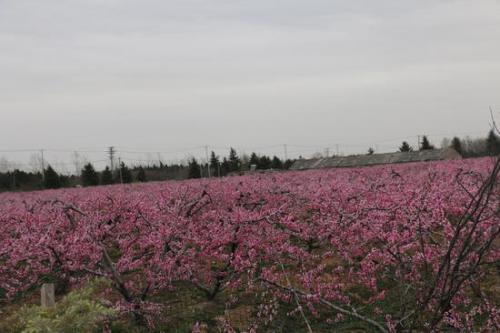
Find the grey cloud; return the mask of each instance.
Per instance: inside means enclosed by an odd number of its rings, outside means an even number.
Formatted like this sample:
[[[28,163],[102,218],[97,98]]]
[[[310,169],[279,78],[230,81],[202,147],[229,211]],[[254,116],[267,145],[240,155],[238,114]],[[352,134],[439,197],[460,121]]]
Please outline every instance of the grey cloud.
[[[500,66],[498,61],[500,28],[500,4],[496,1],[426,1],[252,0],[184,0],[172,1],[92,0],[56,1],[0,0],[0,112],[10,125],[0,132],[0,148],[47,147],[73,148],[91,146],[122,145],[154,150],[165,150],[202,145],[248,147],[291,143],[317,147],[352,142],[352,147],[345,146],[344,152],[362,152],[369,143],[424,133],[436,134],[437,142],[443,135],[484,133],[488,127],[488,105],[500,109],[498,97]],[[394,140],[383,149],[394,149],[398,142]]]

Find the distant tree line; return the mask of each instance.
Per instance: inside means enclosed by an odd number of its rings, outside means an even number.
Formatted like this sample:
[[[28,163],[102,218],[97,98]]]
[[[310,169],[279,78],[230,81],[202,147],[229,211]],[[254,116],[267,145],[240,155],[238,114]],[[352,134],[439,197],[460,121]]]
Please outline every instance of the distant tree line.
[[[259,155],[253,151],[250,156],[245,155],[241,157],[239,156],[234,148],[230,148],[229,155],[226,157],[221,158],[212,151],[208,163],[199,163],[195,158],[191,158],[188,165],[188,178],[217,177],[223,177],[228,175],[251,171],[262,170],[286,170],[290,168],[294,161],[290,159],[284,161],[276,156]]]
[[[490,130],[486,138],[477,138],[477,139],[453,137],[451,140],[446,137],[441,145],[442,148],[453,148],[465,158],[489,156],[496,156],[500,154],[500,137],[492,130]],[[422,151],[435,149],[435,147],[429,140],[427,136],[423,136],[418,150]],[[415,150],[404,140],[399,148],[399,152],[410,152]]]
[[[101,172],[96,171],[92,163],[85,164],[80,176],[59,174],[49,165],[41,172],[28,172],[17,169],[5,172],[0,172],[0,191],[26,191],[46,189],[55,189],[65,187],[106,185],[137,182],[175,180],[192,179],[209,177],[220,177],[252,171],[273,170],[288,170],[295,161],[290,159],[283,160],[276,156],[269,156],[253,152],[249,155],[239,156],[234,148],[230,148],[228,155],[223,157],[218,156],[215,152],[211,152],[208,162],[202,162],[193,157],[186,164],[172,164],[168,165],[163,163],[149,165],[127,166],[123,161],[114,171],[107,167]],[[442,148],[452,147],[465,158],[488,156],[495,156],[500,154],[500,138],[492,129],[485,138],[472,139],[455,137],[451,139],[445,139],[441,145]],[[425,135],[416,150],[431,150],[436,148]],[[415,149],[404,140],[399,148],[400,152],[411,152]],[[375,150],[371,147],[367,153],[374,154]]]
[[[83,166],[79,176],[58,174],[50,164],[41,172],[28,172],[17,169],[12,171],[0,173],[0,191],[26,191],[48,189],[55,189],[64,187],[108,185],[115,184],[125,184],[136,182],[175,180],[210,177],[222,177],[232,174],[238,174],[252,169],[259,170],[281,170],[288,169],[293,164],[293,160],[283,161],[276,156],[271,157],[254,153],[249,156],[239,157],[235,149],[231,148],[227,157],[219,157],[212,150],[208,163],[203,163],[194,158],[189,159],[187,165],[181,164],[172,164],[168,165],[163,163],[148,165],[128,166],[122,161],[114,171],[107,166],[103,171],[97,171],[92,163],[88,163]]]
[[[467,138],[462,139],[455,137],[451,140],[448,146],[454,148],[458,152],[464,157],[472,157],[491,156],[495,156],[500,154],[500,139],[498,135],[492,130],[488,134],[486,138],[475,139]]]

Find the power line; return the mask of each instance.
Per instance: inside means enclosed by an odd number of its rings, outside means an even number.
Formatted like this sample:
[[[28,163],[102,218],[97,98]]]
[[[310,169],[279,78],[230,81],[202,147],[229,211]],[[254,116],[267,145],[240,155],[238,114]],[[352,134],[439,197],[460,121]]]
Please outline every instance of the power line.
[[[123,153],[138,154],[143,154],[147,153],[156,154],[173,154],[186,152],[195,151],[199,151],[204,148],[206,147],[204,146],[195,146],[197,147],[184,148],[176,150],[166,151],[157,150],[153,151],[149,151],[137,149],[133,149],[129,150],[124,147],[117,147],[117,151],[118,150]]]
[[[106,151],[106,149],[98,150],[94,150],[64,149],[52,149],[42,148],[46,152],[66,152],[71,153],[75,152],[82,153],[101,153]],[[21,149],[4,149],[0,150],[0,153],[13,153],[32,152],[38,152],[42,149],[40,148],[23,148]]]
[[[363,147],[372,144],[378,144],[392,142],[399,140],[409,139],[417,137],[420,134],[414,134],[412,135],[402,136],[383,139],[357,141],[360,143],[352,143],[339,141],[329,142],[325,142],[320,144],[310,145],[287,143],[287,147],[306,148],[314,148],[323,149],[326,147],[338,145],[345,147]],[[143,154],[147,153],[156,154],[173,154],[185,152],[200,151],[207,147],[218,150],[226,149],[230,149],[231,146],[221,146],[202,145],[171,150],[146,150],[121,146],[114,146],[115,151],[119,151],[123,153],[136,154]],[[104,153],[109,152],[109,147],[102,147],[104,148],[80,149],[58,148],[30,148],[8,149],[0,149],[0,153],[12,153],[35,152],[39,152],[43,149],[44,152],[90,153]],[[484,134],[484,131],[478,132],[461,132],[435,133],[427,134],[427,137],[466,136]],[[283,147],[283,144],[272,144],[274,145],[256,146],[232,146],[239,150],[265,150],[275,148]]]
[[[0,149],[0,153],[12,154],[25,153],[32,153],[37,155],[31,163],[17,163],[13,162],[12,165],[29,165],[39,167],[44,171],[48,160],[50,161],[53,152],[57,156],[62,153],[81,154],[108,154],[108,160],[95,160],[90,163],[99,163],[109,161],[113,170],[115,168],[114,163],[115,156],[119,153],[124,160],[149,163],[154,163],[152,158],[146,159],[139,158],[137,159],[129,158],[125,155],[139,155],[154,154],[161,163],[162,159],[161,154],[173,154],[192,153],[199,158],[204,156],[209,163],[208,150],[211,149],[215,151],[228,150],[231,146],[221,146],[202,145],[169,150],[155,149],[137,149],[122,146],[118,147],[114,146],[105,148],[89,147],[77,149],[55,148],[30,148],[8,149]],[[410,135],[377,140],[368,140],[363,143],[357,140],[353,143],[338,141],[312,145],[302,144],[286,143],[258,146],[232,146],[240,151],[260,151],[273,150],[269,152],[278,155],[283,154],[285,159],[289,159],[289,154],[306,153],[313,152],[318,153],[325,152],[329,155],[334,150],[338,156],[341,152],[355,153],[370,146],[377,147],[377,151],[381,150],[388,151],[391,149],[397,149],[396,141],[404,140],[410,142],[416,139],[420,142],[420,135]],[[458,136],[463,138],[481,133],[486,134],[482,131],[480,132],[456,133],[436,133],[426,134],[429,138]],[[56,162],[55,165],[63,166],[73,164],[64,162]]]

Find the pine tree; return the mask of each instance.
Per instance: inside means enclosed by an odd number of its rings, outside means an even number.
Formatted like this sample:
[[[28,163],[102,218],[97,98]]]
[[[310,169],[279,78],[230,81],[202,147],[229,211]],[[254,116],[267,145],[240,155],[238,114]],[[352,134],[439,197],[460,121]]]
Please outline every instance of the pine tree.
[[[249,164],[250,158],[251,157],[247,154],[244,154],[240,156],[240,171],[244,171],[249,170],[250,162]]]
[[[45,176],[44,181],[43,183],[45,188],[54,189],[60,188],[61,187],[60,178],[56,171],[49,165],[45,171]]]
[[[461,141],[458,137],[454,137],[452,140],[451,145],[452,148],[460,154],[462,155],[463,154],[463,150]]]
[[[240,170],[241,162],[234,148],[230,148],[229,159],[229,164],[230,172],[236,172]]]
[[[19,184],[17,180],[18,178],[19,180],[19,176],[18,175],[20,171],[17,169],[15,169],[12,173],[12,188],[14,189],[18,187],[19,185]]]
[[[273,158],[271,162],[271,168],[276,170],[283,169],[283,164],[281,160],[276,156],[273,156]]]
[[[145,169],[141,166],[138,169],[137,177],[137,181],[142,182],[146,182],[147,180]]]
[[[252,153],[249,160],[249,164],[251,165],[255,165],[257,168],[259,164],[259,159],[258,155],[254,152],[252,152]]]
[[[402,152],[409,152],[413,151],[413,148],[407,143],[409,142],[403,141],[401,146],[399,147],[399,151]]]
[[[200,166],[195,158],[194,157],[189,161],[188,168],[188,178],[191,179],[196,179],[201,178]]]
[[[268,156],[264,155],[259,158],[258,169],[265,170],[269,169],[271,166],[271,160]]]
[[[201,178],[209,177],[208,176],[208,171],[207,169],[209,164],[207,163],[200,163],[200,172]]]
[[[421,151],[426,150],[432,150],[436,148],[430,143],[430,142],[427,137],[428,136],[423,136],[420,149]]]
[[[500,154],[500,138],[495,134],[496,133],[492,130],[491,129],[486,140],[486,148],[489,155],[495,156],[499,154]]]
[[[121,162],[119,168],[117,175],[118,181],[119,182],[126,184],[127,183],[131,183],[133,179],[132,176],[130,169],[126,166],[124,162]]]
[[[98,174],[91,163],[87,163],[84,167],[81,172],[81,177],[82,185],[85,186],[94,186],[99,185],[99,178]]]
[[[284,162],[283,167],[286,170],[290,169],[290,167],[294,164],[295,160],[288,159]]]
[[[221,171],[222,175],[227,175],[230,171],[231,173],[231,169],[230,162],[226,159],[228,158],[224,157],[222,162],[221,165]]]
[[[219,165],[220,163],[219,158],[215,153],[214,151],[211,151],[210,159],[209,164],[213,175],[218,175]]]
[[[371,147],[370,147],[367,152],[367,155],[373,155],[375,152],[375,150]]]
[[[111,171],[109,167],[107,165],[105,169],[105,170],[102,171],[101,176],[101,183],[102,185],[106,185],[113,184],[113,176]]]
[[[64,175],[60,174],[59,177],[60,187],[69,187],[71,184],[71,180],[70,176],[66,175]]]

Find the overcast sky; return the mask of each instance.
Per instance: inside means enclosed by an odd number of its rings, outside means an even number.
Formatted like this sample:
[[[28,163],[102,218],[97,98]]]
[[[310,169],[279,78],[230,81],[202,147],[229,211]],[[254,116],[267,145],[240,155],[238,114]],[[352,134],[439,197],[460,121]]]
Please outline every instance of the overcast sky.
[[[90,0],[0,0],[0,150],[35,148],[56,149],[101,149],[112,144],[124,150],[182,152],[162,155],[165,159],[202,154],[203,150],[186,151],[190,148],[207,145],[221,149],[230,145],[246,151],[261,147],[263,153],[283,153],[283,144],[288,144],[289,154],[309,154],[327,147],[347,153],[365,151],[372,145],[382,151],[395,150],[404,136],[415,146],[417,134],[429,134],[438,145],[442,136],[465,135],[478,136],[488,131],[489,106],[500,112],[500,0],[437,1],[367,0]],[[123,158],[146,158],[145,155],[122,153]],[[0,153],[9,158],[26,158],[24,154]],[[91,159],[105,158],[105,153],[92,155]],[[70,159],[60,152],[54,159]]]

